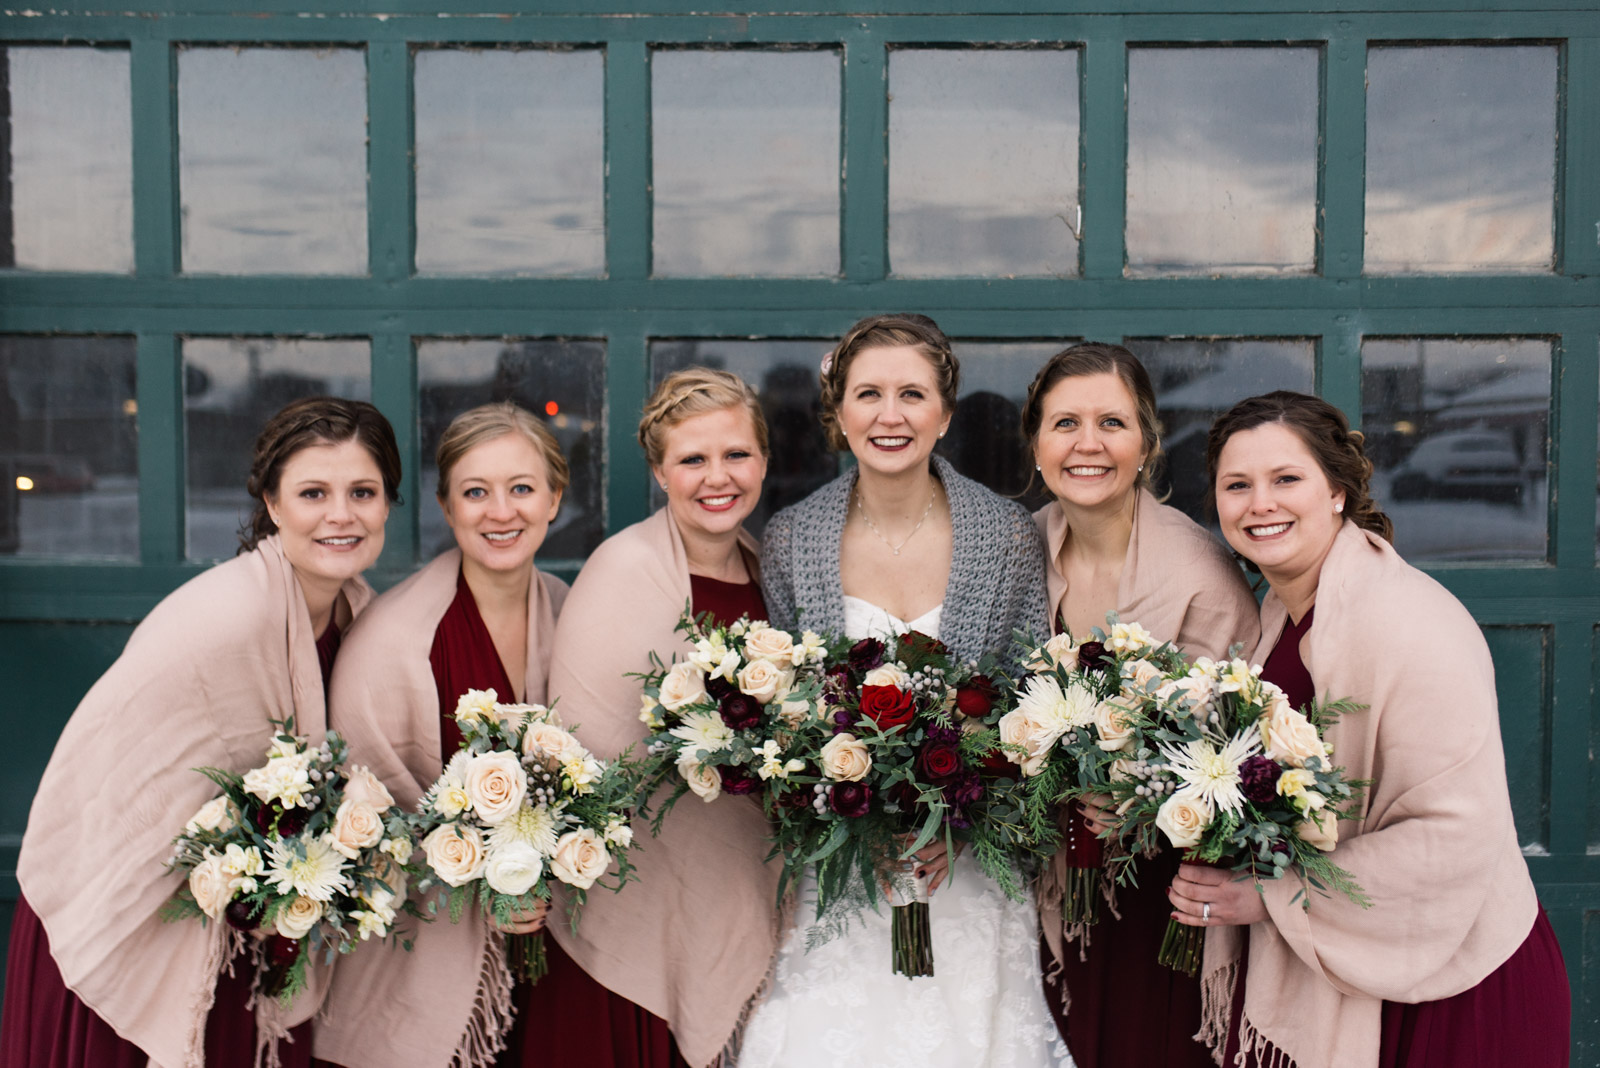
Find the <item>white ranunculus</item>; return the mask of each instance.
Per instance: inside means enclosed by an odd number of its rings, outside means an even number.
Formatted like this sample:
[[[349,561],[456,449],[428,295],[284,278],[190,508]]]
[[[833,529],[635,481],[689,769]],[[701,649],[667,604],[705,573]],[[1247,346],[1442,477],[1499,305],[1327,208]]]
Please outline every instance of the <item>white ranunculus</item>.
[[[485,864],[484,877],[491,889],[501,894],[520,896],[533,887],[543,873],[544,861],[538,850],[526,842],[516,841],[490,850]]]

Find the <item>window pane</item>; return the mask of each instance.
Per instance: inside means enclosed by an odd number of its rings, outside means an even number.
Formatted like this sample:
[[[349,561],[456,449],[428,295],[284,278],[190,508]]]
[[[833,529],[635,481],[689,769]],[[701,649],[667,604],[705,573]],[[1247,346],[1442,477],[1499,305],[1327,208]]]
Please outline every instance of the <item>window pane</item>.
[[[653,383],[659,383],[668,373],[692,365],[726,370],[738,375],[758,392],[768,425],[771,456],[760,503],[744,526],[758,537],[771,513],[798,501],[839,473],[839,460],[828,445],[818,418],[819,404],[818,370],[821,358],[835,343],[827,340],[672,339],[651,341],[650,354]],[[660,508],[666,499],[652,479],[650,483],[651,508]]]
[[[1395,524],[1395,546],[1409,561],[1540,559],[1546,554],[1548,419],[1551,397],[1551,346],[1545,339],[1405,339],[1367,339],[1362,346],[1363,429],[1374,468],[1373,493]]]
[[[136,559],[139,551],[136,372],[135,339],[124,337],[0,337],[0,555]]]
[[[39,270],[131,272],[132,266],[131,110],[128,53],[83,47],[0,47],[0,129],[7,126],[8,180],[0,182],[0,266]]]
[[[1206,439],[1212,422],[1239,400],[1282,388],[1310,393],[1314,388],[1316,344],[1308,339],[1195,338],[1191,339],[1128,339],[1125,343],[1145,364],[1155,389],[1163,432],[1164,474],[1159,477],[1158,490],[1171,489],[1167,502],[1206,526],[1215,526],[1206,504],[1208,481],[1205,460]]]
[[[179,153],[183,219],[182,260],[186,271],[216,273],[366,274],[367,267],[366,71],[363,52],[353,49],[184,48],[179,54]]]
[[[605,344],[599,340],[497,339],[424,339],[417,342],[421,460],[419,502],[420,548],[425,560],[456,544],[437,502],[438,474],[434,459],[440,436],[454,416],[481,404],[509,400],[543,418],[560,443],[570,469],[571,480],[538,554],[540,561],[586,557],[605,537]]]
[[[415,95],[417,271],[424,274],[525,275],[599,275],[605,267],[603,116],[603,55],[598,51],[492,50],[421,50],[415,57]]]
[[[1547,270],[1552,267],[1557,80],[1557,50],[1553,47],[1376,47],[1368,53],[1366,237],[1365,264],[1369,272],[1398,273]]]
[[[655,51],[652,60],[652,156],[654,204],[654,273],[661,275],[835,275],[839,272],[840,100],[839,56],[834,51],[798,52],[704,51]]]
[[[1314,270],[1318,128],[1318,49],[1299,48],[1132,48],[1128,60],[1127,258],[1129,275],[1220,273],[1239,275],[1306,273]]]
[[[1053,354],[1074,343],[1074,339],[1041,341],[954,341],[953,349],[961,364],[961,385],[957,408],[946,436],[937,448],[961,473],[980,482],[1004,496],[1014,497],[1033,510],[1052,499],[1040,481],[1033,478],[1034,466],[1029,445],[1023,438],[1022,418],[1028,387],[1040,368]]]
[[[901,276],[1043,275],[1070,276],[1078,273],[1077,224],[1079,114],[1077,52],[1062,50],[898,50],[890,53],[889,248],[892,271]]]
[[[328,395],[370,401],[370,350],[368,341],[256,337],[252,338],[185,338],[182,346],[185,380],[186,528],[188,558],[198,560],[231,558],[238,547],[238,530],[250,519],[254,503],[245,490],[255,439],[270,416],[291,401],[305,396]]]

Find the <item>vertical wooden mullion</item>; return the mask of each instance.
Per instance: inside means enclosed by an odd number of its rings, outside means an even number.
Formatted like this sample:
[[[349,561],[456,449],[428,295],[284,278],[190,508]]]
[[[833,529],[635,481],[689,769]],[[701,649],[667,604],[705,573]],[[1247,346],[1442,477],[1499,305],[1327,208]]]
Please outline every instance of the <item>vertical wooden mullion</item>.
[[[1595,413],[1600,390],[1600,371],[1597,367],[1600,341],[1592,331],[1586,331],[1559,338],[1553,353],[1550,452],[1552,554],[1558,567],[1592,571],[1595,565],[1595,513],[1597,437]]]
[[[1324,399],[1338,407],[1346,414],[1353,428],[1359,428],[1362,422],[1361,349],[1362,336],[1358,316],[1352,313],[1342,313],[1334,316],[1334,321],[1323,335],[1318,346],[1316,369],[1316,392]]]
[[[409,44],[405,41],[385,40],[369,42],[367,49],[368,182],[367,191],[369,272],[375,281],[400,284],[410,277],[414,261],[414,208],[413,91],[412,66]]]
[[[1081,199],[1083,214],[1081,241],[1082,271],[1085,279],[1121,279],[1125,265],[1128,46],[1121,33],[1111,36],[1096,34],[1086,39],[1082,61],[1082,132],[1080,146]]]
[[[610,534],[644,518],[648,511],[647,481],[648,468],[636,438],[638,418],[650,390],[649,337],[646,329],[631,318],[625,325],[610,331],[607,341],[606,423],[606,531]]]
[[[1560,147],[1558,253],[1561,270],[1568,275],[1600,275],[1600,181],[1595,180],[1600,171],[1600,37],[1571,38],[1566,42],[1562,83],[1563,120],[1558,143]]]
[[[392,509],[386,528],[385,546],[379,566],[386,570],[405,574],[415,567],[418,539],[417,517],[423,504],[418,498],[420,490],[419,412],[415,350],[409,332],[387,328],[371,335],[371,377],[373,402],[390,421],[394,429],[402,462],[401,504]]]
[[[1366,43],[1363,39],[1337,38],[1329,40],[1323,49],[1320,113],[1322,131],[1318,205],[1319,262],[1323,276],[1336,279],[1358,279],[1363,271],[1366,126]]]
[[[135,273],[143,279],[168,279],[178,271],[181,243],[178,171],[177,64],[172,43],[163,37],[137,38],[130,42],[130,85],[132,120],[132,173]]]
[[[606,251],[608,277],[613,280],[640,280],[650,276],[652,231],[651,190],[650,56],[646,41],[612,40],[607,44],[605,62]]]
[[[1585,856],[1588,845],[1588,814],[1596,799],[1589,798],[1586,805],[1552,804],[1554,798],[1584,798],[1588,796],[1591,692],[1593,668],[1590,649],[1594,625],[1589,621],[1556,623],[1552,629],[1549,746],[1546,757],[1549,763],[1549,789],[1544,801],[1543,817],[1549,822],[1549,847],[1553,855],[1579,857]]]
[[[842,110],[842,150],[843,154],[841,240],[843,274],[851,282],[868,282],[883,279],[888,271],[888,118],[887,51],[884,43],[870,27],[852,30],[845,38]]]
[[[185,558],[185,479],[183,389],[184,377],[179,339],[169,333],[141,333],[137,334],[136,377],[138,445],[139,521],[140,559],[144,565],[172,565]]]

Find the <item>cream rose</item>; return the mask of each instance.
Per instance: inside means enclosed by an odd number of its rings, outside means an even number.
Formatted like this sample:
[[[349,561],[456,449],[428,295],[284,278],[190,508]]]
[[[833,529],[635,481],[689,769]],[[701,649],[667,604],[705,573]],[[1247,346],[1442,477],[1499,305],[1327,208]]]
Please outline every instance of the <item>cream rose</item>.
[[[1138,777],[1134,770],[1137,765],[1135,761],[1127,758],[1120,758],[1113,761],[1110,766],[1108,772],[1109,782],[1114,783],[1136,781]]]
[[[520,746],[523,756],[533,756],[537,753],[548,759],[559,761],[571,754],[581,754],[585,751],[574,735],[558,725],[546,722],[536,722],[529,725],[522,737]]]
[[[893,686],[902,690],[906,689],[909,679],[907,672],[896,663],[886,663],[867,673],[863,680],[863,685],[886,686]]]
[[[1197,719],[1204,720],[1212,713],[1211,705],[1215,692],[1213,679],[1203,674],[1185,676],[1162,684],[1155,693],[1156,698],[1164,704],[1178,700],[1187,702],[1191,714]]]
[[[1295,833],[1300,838],[1323,852],[1330,852],[1336,847],[1338,840],[1338,818],[1331,813],[1321,813],[1315,816],[1296,822]]]
[[[501,894],[520,896],[533,887],[543,872],[543,857],[531,844],[521,841],[515,841],[491,850],[484,869],[484,877],[491,889]]]
[[[239,885],[241,877],[224,871],[222,856],[209,853],[189,874],[188,885],[195,902],[207,916],[214,920],[219,920]]]
[[[589,827],[565,833],[558,841],[551,863],[551,870],[561,881],[578,889],[588,889],[603,874],[611,862],[611,858],[601,839]]]
[[[775,698],[786,694],[793,684],[794,674],[792,670],[779,667],[770,660],[756,660],[748,663],[738,671],[736,678],[740,691],[763,705],[769,703]]]
[[[497,751],[473,756],[467,765],[463,779],[463,787],[471,801],[474,811],[488,825],[496,825],[513,815],[523,802],[527,786],[527,777],[515,754],[505,751]]]
[[[1095,710],[1095,722],[1099,735],[1097,746],[1108,753],[1126,749],[1130,744],[1134,735],[1133,715],[1135,710],[1126,702],[1119,698],[1114,697],[1100,703]]]
[[[353,800],[367,803],[380,814],[394,805],[394,799],[384,785],[366,766],[357,766],[350,767],[342,795],[346,801]]]
[[[1190,848],[1198,844],[1214,815],[1213,804],[1185,789],[1176,792],[1160,806],[1155,819],[1156,826],[1166,834],[1172,844],[1179,848]]]
[[[1007,747],[1004,751],[1008,759],[1020,765],[1023,777],[1030,777],[1039,773],[1052,748],[1064,732],[1064,725],[1060,720],[1046,718],[1033,708],[1019,707],[1005,714],[999,722],[1000,739]],[[1020,746],[1026,751],[1022,756],[1012,746]]]
[[[321,903],[297,894],[284,908],[280,909],[275,918],[274,925],[278,934],[287,939],[296,940],[304,938],[322,917],[324,912],[324,907]]]
[[[751,628],[745,638],[744,655],[750,660],[768,660],[780,667],[794,666],[794,648],[793,638],[785,631],[768,626]]]
[[[715,768],[695,760],[691,759],[678,762],[677,766],[679,773],[686,781],[692,793],[708,802],[715,800],[721,794],[721,778]]]
[[[779,706],[778,717],[788,727],[797,729],[811,717],[811,703],[803,700],[785,700]]]
[[[1055,634],[1029,658],[1028,668],[1032,670],[1041,670],[1058,665],[1068,670],[1075,670],[1078,665],[1077,651],[1078,646],[1067,633]]]
[[[194,835],[202,831],[215,831],[224,832],[237,825],[237,813],[230,800],[225,796],[220,796],[209,801],[199,809],[185,826],[184,830],[185,834]]]
[[[1149,685],[1161,678],[1161,671],[1150,661],[1141,658],[1125,662],[1121,667],[1122,683],[1122,693],[1132,695],[1142,695],[1148,692]]]
[[[1276,699],[1271,702],[1259,721],[1264,739],[1266,756],[1301,768],[1310,757],[1324,757],[1325,751],[1315,729],[1304,715],[1294,709],[1286,699]]]
[[[408,876],[401,866],[404,862],[395,863],[384,857],[380,857],[373,870],[373,876],[384,886],[372,885],[363,897],[373,908],[381,910],[391,908],[396,901],[404,901],[408,891]]]
[[[480,833],[475,827],[445,824],[436,828],[423,839],[422,846],[427,863],[440,878],[451,886],[462,886],[480,877],[485,865],[484,843]]]
[[[705,673],[697,666],[688,662],[681,662],[674,665],[667,673],[660,686],[659,699],[661,705],[671,711],[678,711],[689,705],[705,702],[708,698],[705,686]]]
[[[354,800],[347,796],[337,809],[330,834],[333,848],[348,859],[356,860],[361,850],[378,844],[384,836],[384,826],[382,818],[372,804],[361,800]]]
[[[836,735],[820,749],[821,771],[830,779],[837,781],[859,781],[865,777],[872,767],[872,761],[868,747],[849,732]]]

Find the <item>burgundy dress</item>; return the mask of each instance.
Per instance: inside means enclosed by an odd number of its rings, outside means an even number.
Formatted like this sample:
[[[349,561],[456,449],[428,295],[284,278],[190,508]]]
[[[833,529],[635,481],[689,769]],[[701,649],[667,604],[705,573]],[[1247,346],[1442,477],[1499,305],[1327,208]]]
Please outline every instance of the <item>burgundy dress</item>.
[[[19,895],[14,914],[7,962],[4,1013],[0,1025],[0,1068],[146,1068],[150,1056],[122,1037],[66,987],[49,949],[46,930],[23,896]],[[207,1019],[205,1057],[208,1066],[254,1065],[256,1034],[254,1013],[248,1009],[252,975],[248,957],[235,958],[232,976],[225,972],[218,979],[213,1007]],[[291,1030],[291,1042],[279,1043],[283,1068],[308,1068],[311,1064],[311,1025],[309,1021]],[[316,644],[325,692],[341,637],[338,626],[330,625]]]
[[[1413,1004],[1384,1001],[1378,1068],[1501,1068],[1515,1063],[1520,1068],[1564,1068],[1568,1065],[1571,1015],[1570,990],[1559,944],[1542,906],[1524,943],[1501,966],[1475,986],[1449,998]],[[1301,709],[1315,697],[1314,685],[1299,653],[1300,642],[1312,625],[1314,608],[1297,624],[1290,621],[1263,666],[1262,677],[1282,688],[1293,706]],[[1237,1054],[1248,967],[1248,929],[1236,985],[1224,1063],[1231,1064]],[[1247,1053],[1244,1068],[1258,1068],[1272,1059]]]

